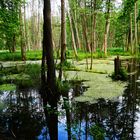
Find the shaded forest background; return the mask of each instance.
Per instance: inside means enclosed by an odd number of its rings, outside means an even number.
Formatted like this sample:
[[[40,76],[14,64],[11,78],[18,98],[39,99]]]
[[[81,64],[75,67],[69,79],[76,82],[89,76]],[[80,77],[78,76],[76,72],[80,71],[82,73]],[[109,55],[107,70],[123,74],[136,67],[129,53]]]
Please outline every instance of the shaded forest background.
[[[72,54],[76,57],[78,57],[78,52],[90,53],[93,52],[100,52],[100,55],[107,55],[107,50],[113,49],[131,53],[129,54],[134,54],[139,51],[140,37],[140,11],[139,13],[140,6],[140,2],[137,0],[123,0],[120,5],[114,0],[69,0],[65,2],[65,18],[66,26],[65,24],[66,32],[66,46],[68,54],[70,53],[69,50],[72,50]],[[34,51],[42,49],[43,27],[43,0],[32,0],[28,1],[24,0],[1,0],[0,3],[0,50],[9,50],[10,53],[14,53],[16,51],[21,51],[22,60],[26,60],[26,52],[33,50]],[[52,20],[53,42],[54,52],[60,52],[61,41],[61,13],[61,7],[57,7],[52,5]],[[54,8],[58,8],[58,14],[54,14]],[[61,53],[55,53],[59,56]]]

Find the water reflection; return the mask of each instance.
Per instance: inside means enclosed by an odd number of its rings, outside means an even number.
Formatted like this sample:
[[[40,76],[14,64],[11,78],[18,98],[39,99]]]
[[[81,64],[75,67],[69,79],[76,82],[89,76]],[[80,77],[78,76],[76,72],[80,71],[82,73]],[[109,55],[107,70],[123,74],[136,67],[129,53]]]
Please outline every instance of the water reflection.
[[[108,140],[138,140],[140,137],[140,126],[139,128],[140,120],[140,79],[140,73],[139,69],[138,62],[132,59],[128,64],[128,69],[130,73],[129,78],[129,82],[125,90],[123,95],[112,101],[108,100],[100,99],[95,103],[93,104],[74,102],[73,97],[76,93],[74,89],[69,91],[66,95],[66,93],[58,99],[54,98],[49,99],[48,95],[41,93],[41,96],[37,90],[14,91],[12,92],[1,92],[0,97],[0,140],[10,140],[14,139],[21,140],[36,140],[34,139],[43,140],[70,140],[74,139],[79,140],[94,140],[95,138],[101,140],[103,139]],[[75,88],[77,89],[77,84]]]
[[[1,103],[3,103],[3,105],[0,109],[0,113],[1,113],[0,117],[1,123],[1,127],[0,125],[1,130],[0,139],[6,139],[7,135],[9,135],[10,138],[8,139],[26,140],[35,139],[37,135],[39,135],[40,132],[43,126],[44,124],[45,126],[45,117],[43,111],[42,103],[40,101],[41,99],[37,91],[35,90],[27,90],[29,91],[24,90],[26,91],[21,91],[5,92],[1,93],[0,100],[1,98]]]

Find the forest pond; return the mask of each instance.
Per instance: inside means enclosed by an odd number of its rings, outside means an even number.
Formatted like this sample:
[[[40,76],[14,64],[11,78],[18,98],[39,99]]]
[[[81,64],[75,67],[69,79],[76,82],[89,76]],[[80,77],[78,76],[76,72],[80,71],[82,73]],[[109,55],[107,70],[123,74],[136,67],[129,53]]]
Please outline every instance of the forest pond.
[[[74,101],[74,97],[79,95],[74,94],[76,93],[83,94],[84,88],[82,83],[75,87],[70,89],[65,97],[61,96],[57,104],[57,108],[53,108],[48,104],[43,106],[43,98],[40,94],[38,90],[34,89],[19,90],[13,91],[0,91],[0,140],[15,140],[13,139],[21,140],[48,140],[52,139],[65,140],[95,140],[93,139],[102,140],[102,139],[109,140],[130,140],[134,139],[139,140],[140,138],[140,77],[139,62],[132,60],[128,68],[129,72],[130,72],[127,86],[124,89],[124,95],[120,96],[113,100],[98,99],[95,103],[91,104],[87,102],[82,103]],[[44,113],[44,109],[47,111]]]

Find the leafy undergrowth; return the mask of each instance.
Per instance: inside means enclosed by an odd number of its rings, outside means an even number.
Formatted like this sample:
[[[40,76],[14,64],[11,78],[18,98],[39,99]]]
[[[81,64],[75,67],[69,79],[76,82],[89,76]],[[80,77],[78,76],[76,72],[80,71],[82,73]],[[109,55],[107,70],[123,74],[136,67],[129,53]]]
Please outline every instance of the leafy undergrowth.
[[[0,91],[11,91],[16,89],[16,85],[12,84],[3,84],[1,85],[0,86]]]
[[[19,51],[12,53],[11,53],[7,51],[3,52],[0,52],[0,60],[3,61],[21,61],[21,55],[20,51]],[[29,60],[41,60],[42,56],[42,51],[29,51],[27,52],[26,53],[26,59]]]
[[[116,80],[127,81],[128,79],[128,73],[124,68],[120,68],[120,69],[117,75],[116,75],[114,71],[110,77],[114,80]]]
[[[130,56],[130,53],[129,52],[125,52],[122,48],[110,48],[112,49],[108,49],[108,54],[106,57],[103,52],[100,51],[100,49],[97,49],[96,53],[93,53],[93,57],[94,59],[97,58],[107,58],[109,56],[117,55],[126,56]],[[0,60],[3,61],[21,61],[21,54],[20,50],[15,51],[17,52],[11,53],[9,51],[5,50],[1,52],[0,53]],[[29,60],[41,60],[42,56],[42,51],[40,50],[30,50],[32,51],[27,51],[26,54],[26,59]],[[90,52],[85,53],[85,51],[81,50],[76,51],[78,52],[78,60],[82,60],[88,58],[92,57]],[[66,58],[69,59],[75,59],[75,56],[73,50],[68,50],[66,53]],[[57,57],[57,52],[54,52],[55,59],[56,58],[60,57],[58,55]]]
[[[0,83],[1,85],[6,84],[16,84],[18,88],[19,88],[23,89],[22,88],[39,87],[40,85],[40,66],[37,64],[29,64],[27,65],[21,65],[14,67],[5,68],[0,71],[1,79],[0,78]]]

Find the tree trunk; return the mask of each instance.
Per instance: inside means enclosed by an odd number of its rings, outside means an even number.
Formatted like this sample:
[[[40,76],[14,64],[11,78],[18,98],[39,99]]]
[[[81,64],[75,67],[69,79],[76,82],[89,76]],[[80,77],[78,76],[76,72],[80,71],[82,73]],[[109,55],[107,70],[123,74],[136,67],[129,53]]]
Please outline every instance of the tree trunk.
[[[82,24],[84,39],[85,37],[86,49],[88,52],[91,52],[90,43],[89,45],[87,33],[86,19],[85,15],[83,15],[83,16]]]
[[[96,14],[95,12],[94,19],[94,25],[93,23],[94,28],[93,33],[94,34],[93,37],[93,44],[94,42],[93,47],[93,52],[96,52],[96,46],[97,48],[96,43]]]
[[[48,70],[47,71],[47,83],[48,87],[50,90],[50,95],[52,91],[52,95],[53,94],[55,93],[56,83],[55,67],[54,63],[53,50],[52,34],[51,19],[51,11],[50,0],[44,0],[44,18],[43,33],[43,45],[46,51],[47,66]]]
[[[73,28],[71,14],[69,10],[68,13],[69,20],[70,24],[70,27],[72,39],[72,42],[73,46],[72,44],[74,52],[76,59],[78,56],[76,46],[74,35]]]
[[[133,27],[132,22],[132,13],[130,13],[130,40],[131,50],[131,54],[135,53],[134,52],[133,43],[133,30],[132,32],[133,28],[132,25]]]
[[[31,19],[31,27],[30,25],[31,31],[31,46],[33,50],[34,44],[34,34],[35,36],[34,27],[34,0],[31,0],[31,16],[32,14]]]
[[[138,48],[137,50],[138,44],[138,37],[137,32],[138,34],[137,27],[137,1],[135,2],[134,15],[134,19],[135,33],[135,53],[137,53],[137,52]]]
[[[74,20],[75,25],[75,29],[77,42],[77,48],[79,49],[83,48],[81,46],[81,41],[80,40],[78,28],[77,21]]]
[[[90,69],[92,69],[93,61],[93,51],[96,52],[96,0],[94,0],[94,9],[93,22],[93,31],[92,36],[91,49],[91,64]]]
[[[31,37],[32,45],[32,49],[35,50],[37,49],[37,24],[36,19],[37,17],[35,11],[35,0],[32,0],[31,15],[32,13],[31,20],[31,34],[32,32]]]
[[[31,49],[32,42],[31,39],[30,33],[31,31],[29,27],[30,23],[29,25],[29,20],[27,20],[26,24],[27,38],[27,48],[29,52]],[[27,5],[27,11],[30,12],[30,11],[29,8],[30,10],[30,5],[28,3]]]
[[[78,49],[81,49],[81,42],[79,36],[78,27],[76,19],[77,19],[77,14],[75,9],[73,13],[72,11],[71,14],[72,17],[75,30],[76,40],[76,45]],[[70,6],[71,8],[73,7],[71,6]]]
[[[39,50],[41,47],[41,35],[40,22],[40,7],[41,9],[40,2],[41,4],[40,0],[38,0],[38,22],[37,35],[37,45]]]
[[[26,52],[25,39],[25,35],[23,23],[22,10],[20,6],[19,16],[20,18],[20,39],[21,47],[21,51],[22,61],[25,61],[26,59]]]
[[[13,40],[12,48],[12,52],[15,52],[16,50],[16,35],[14,33],[13,38],[12,42]]]
[[[140,21],[138,21],[138,45],[140,45]],[[138,52],[140,51],[139,49]]]
[[[66,25],[65,20],[65,0],[61,0],[61,59],[60,66],[59,77],[60,81],[62,77],[62,69],[64,62],[66,58],[65,56],[66,54],[66,29],[65,25],[66,27],[65,23]]]
[[[47,83],[44,83],[42,80],[43,85],[42,90],[42,96],[44,95],[43,99],[43,103],[45,107],[47,105],[47,101],[49,103],[51,107],[54,111],[50,113],[51,112],[48,112],[47,108],[44,109],[46,117],[48,129],[49,129],[50,139],[53,140],[57,140],[58,138],[58,117],[56,113],[57,109],[57,99],[58,97],[56,85],[55,64],[54,66],[53,48],[52,35],[51,18],[51,7],[50,0],[44,0],[44,5],[43,16],[44,20],[43,29],[43,49],[42,64],[42,68],[44,68],[45,63],[47,64]],[[43,73],[44,78],[45,80],[45,73]],[[47,62],[45,62],[45,59],[46,59]],[[42,79],[43,81],[43,78]]]
[[[107,42],[108,36],[110,25],[110,12],[111,4],[111,0],[107,0],[106,5],[107,9],[106,16],[106,20],[105,29],[103,42],[103,46],[102,50],[104,50],[104,54],[107,55],[107,50],[108,40]]]
[[[24,1],[24,28],[25,34],[24,32],[25,36],[25,44],[28,49],[27,45],[28,43],[27,31],[26,20],[26,11],[25,0]]]

